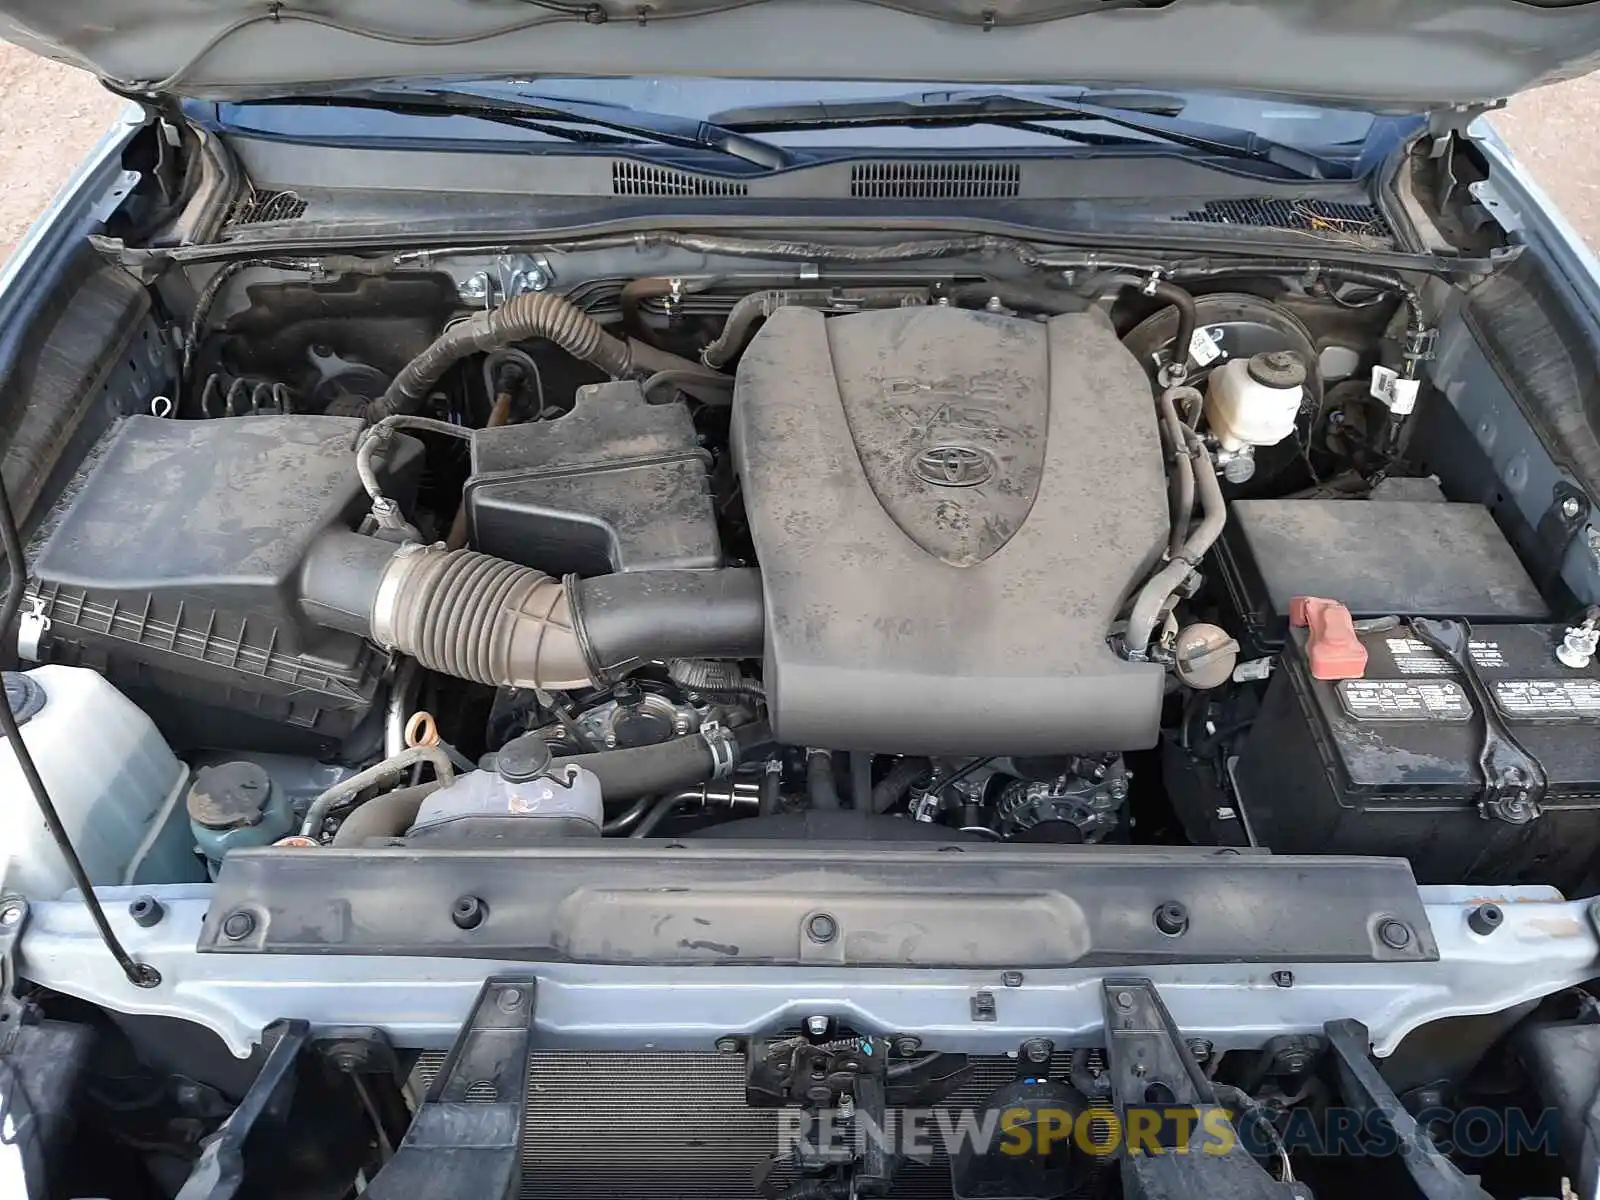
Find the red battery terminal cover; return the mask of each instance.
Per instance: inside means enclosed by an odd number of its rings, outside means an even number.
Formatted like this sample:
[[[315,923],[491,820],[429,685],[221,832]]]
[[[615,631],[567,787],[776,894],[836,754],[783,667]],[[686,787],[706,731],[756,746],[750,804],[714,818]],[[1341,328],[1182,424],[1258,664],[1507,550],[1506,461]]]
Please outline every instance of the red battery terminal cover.
[[[1312,677],[1321,680],[1359,679],[1363,677],[1368,661],[1367,651],[1356,634],[1352,614],[1341,602],[1324,598],[1301,596],[1290,600],[1290,621],[1292,626],[1309,629],[1308,656]]]

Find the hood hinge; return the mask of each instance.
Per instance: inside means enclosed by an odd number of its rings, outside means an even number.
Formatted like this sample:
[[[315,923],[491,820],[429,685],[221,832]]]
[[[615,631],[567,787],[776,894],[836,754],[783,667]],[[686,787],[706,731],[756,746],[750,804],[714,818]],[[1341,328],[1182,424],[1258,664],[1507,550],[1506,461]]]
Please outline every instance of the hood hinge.
[[[1428,133],[1437,139],[1465,132],[1472,122],[1484,114],[1504,108],[1508,101],[1502,99],[1491,102],[1483,103],[1458,104],[1430,110],[1428,114]]]

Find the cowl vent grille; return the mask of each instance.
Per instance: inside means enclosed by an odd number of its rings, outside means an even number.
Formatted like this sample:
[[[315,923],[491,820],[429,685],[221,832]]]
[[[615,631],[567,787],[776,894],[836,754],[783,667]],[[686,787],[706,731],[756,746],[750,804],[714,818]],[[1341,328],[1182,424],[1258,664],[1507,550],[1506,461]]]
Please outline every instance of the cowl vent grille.
[[[852,165],[849,194],[857,199],[970,199],[1015,197],[1020,193],[1021,167],[1017,162],[927,161],[885,161]]]
[[[749,191],[746,183],[625,160],[619,160],[612,165],[612,190],[615,195],[655,196],[747,196]]]
[[[1282,229],[1392,241],[1392,231],[1379,210],[1368,204],[1302,199],[1254,198],[1250,199],[1207,201],[1203,207],[1175,217],[1175,221]]]
[[[237,203],[227,222],[230,226],[279,222],[295,220],[304,215],[308,206],[305,200],[292,191],[274,191],[270,192],[251,192]]]

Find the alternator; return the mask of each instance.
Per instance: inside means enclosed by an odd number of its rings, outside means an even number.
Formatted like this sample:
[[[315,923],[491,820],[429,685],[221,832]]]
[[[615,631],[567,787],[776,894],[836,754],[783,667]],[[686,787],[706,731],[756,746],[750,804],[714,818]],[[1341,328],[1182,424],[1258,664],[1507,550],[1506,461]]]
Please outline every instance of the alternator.
[[[1100,758],[1088,756],[1078,758],[1068,771],[1050,780],[1018,780],[1005,786],[995,803],[1001,834],[1010,839],[1038,830],[1041,840],[1098,842],[1120,824],[1131,777],[1118,754]],[[1067,829],[1045,830],[1048,825],[1070,826],[1076,830],[1076,839]]]

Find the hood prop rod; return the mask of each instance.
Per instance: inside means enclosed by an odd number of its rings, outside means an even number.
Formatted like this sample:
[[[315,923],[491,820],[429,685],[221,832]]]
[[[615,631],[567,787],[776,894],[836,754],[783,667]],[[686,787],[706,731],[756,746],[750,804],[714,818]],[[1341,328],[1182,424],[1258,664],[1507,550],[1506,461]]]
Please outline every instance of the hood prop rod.
[[[135,961],[117,938],[50,797],[49,792],[24,741],[10,704],[0,697],[0,732],[8,741],[52,839],[61,854],[100,937],[130,983],[139,988],[158,987],[162,978],[153,966]],[[0,612],[0,630],[10,629],[20,609],[28,575],[21,540],[8,491],[0,477],[0,541],[9,578]]]

